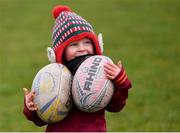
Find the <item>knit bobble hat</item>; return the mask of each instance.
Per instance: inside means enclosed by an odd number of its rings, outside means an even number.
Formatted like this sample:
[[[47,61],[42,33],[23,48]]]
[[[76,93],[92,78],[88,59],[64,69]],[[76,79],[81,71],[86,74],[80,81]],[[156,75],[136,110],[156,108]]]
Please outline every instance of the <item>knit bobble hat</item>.
[[[59,63],[63,63],[62,57],[64,50],[68,44],[72,43],[70,42],[78,41],[86,37],[91,39],[94,45],[94,49],[96,54],[99,55],[103,54],[102,53],[97,37],[94,32],[92,26],[84,19],[80,16],[73,12],[70,8],[66,6],[59,5],[55,7],[54,8],[52,12],[55,19],[54,28],[53,26],[52,33],[52,47],[55,54],[55,62]]]

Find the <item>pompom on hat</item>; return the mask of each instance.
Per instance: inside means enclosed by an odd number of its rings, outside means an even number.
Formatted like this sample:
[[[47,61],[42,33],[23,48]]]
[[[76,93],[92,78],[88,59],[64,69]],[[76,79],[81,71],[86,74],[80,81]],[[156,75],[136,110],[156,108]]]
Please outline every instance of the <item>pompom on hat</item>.
[[[91,39],[94,45],[95,52],[97,55],[101,55],[103,51],[103,48],[102,35],[100,34],[97,39],[97,37],[94,32],[92,26],[84,19],[80,16],[75,13],[67,6],[57,5],[59,6],[55,6],[52,12],[55,19],[54,28],[53,26],[52,33],[52,48],[48,47],[47,49],[48,55],[48,57],[51,63],[55,62],[59,63],[63,63],[62,57],[63,55],[64,50],[68,44],[72,43],[70,42],[78,41],[86,37]],[[99,41],[98,39],[99,37]]]

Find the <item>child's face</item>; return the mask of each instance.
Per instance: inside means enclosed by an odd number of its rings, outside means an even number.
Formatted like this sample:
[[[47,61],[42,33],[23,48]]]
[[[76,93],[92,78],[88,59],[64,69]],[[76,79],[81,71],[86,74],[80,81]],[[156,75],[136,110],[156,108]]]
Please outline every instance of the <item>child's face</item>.
[[[69,61],[79,56],[90,54],[94,54],[93,44],[91,40],[87,38],[86,38],[82,39],[83,40],[73,42],[68,45],[65,50],[65,57],[67,61]]]

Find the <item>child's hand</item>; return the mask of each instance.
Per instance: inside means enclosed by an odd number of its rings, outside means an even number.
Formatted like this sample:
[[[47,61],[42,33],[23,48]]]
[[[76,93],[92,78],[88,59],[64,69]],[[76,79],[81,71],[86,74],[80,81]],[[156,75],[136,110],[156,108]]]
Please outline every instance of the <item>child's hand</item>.
[[[28,92],[30,91],[26,88],[23,88],[25,99],[25,103],[27,107],[30,111],[36,111],[37,110],[37,106],[33,101],[35,96],[35,92],[34,91]]]
[[[112,63],[108,62],[108,63],[104,65],[104,69],[106,73],[106,75],[109,80],[113,80],[120,72],[122,68],[122,65],[120,60],[117,64],[116,66],[114,63]]]

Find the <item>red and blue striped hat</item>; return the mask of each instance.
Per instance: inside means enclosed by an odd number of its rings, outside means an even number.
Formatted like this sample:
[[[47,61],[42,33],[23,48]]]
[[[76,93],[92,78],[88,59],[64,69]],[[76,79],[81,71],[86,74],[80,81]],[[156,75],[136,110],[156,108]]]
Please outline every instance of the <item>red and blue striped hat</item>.
[[[65,47],[71,42],[80,40],[86,37],[91,39],[93,41],[95,52],[96,54],[101,55],[102,53],[97,37],[93,30],[92,26],[84,19],[80,16],[73,12],[70,8],[66,6],[59,5],[53,8],[53,15],[55,19],[55,23],[54,26],[52,30],[52,46],[55,53],[56,58],[56,62],[61,63],[63,63],[62,57]]]

